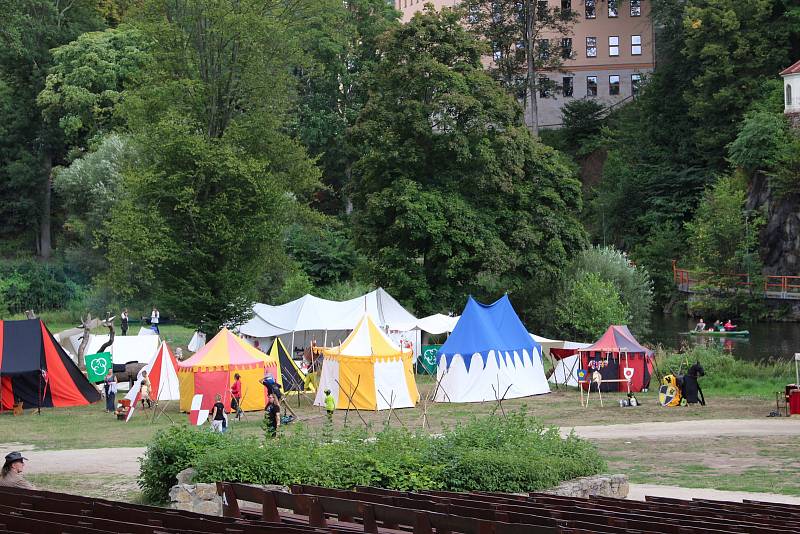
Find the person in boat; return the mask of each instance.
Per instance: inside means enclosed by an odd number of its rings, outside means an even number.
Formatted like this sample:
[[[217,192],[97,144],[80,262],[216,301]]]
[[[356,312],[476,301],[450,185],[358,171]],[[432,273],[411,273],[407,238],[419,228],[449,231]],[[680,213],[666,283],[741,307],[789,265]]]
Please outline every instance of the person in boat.
[[[729,318],[724,325],[725,332],[726,331],[733,331],[736,329],[737,325],[734,325]]]
[[[721,331],[723,327],[723,326],[720,320],[716,320],[713,324],[713,326],[708,330],[711,331]]]
[[[695,327],[695,331],[698,332],[704,331],[706,326],[702,317],[699,320],[699,321]]]

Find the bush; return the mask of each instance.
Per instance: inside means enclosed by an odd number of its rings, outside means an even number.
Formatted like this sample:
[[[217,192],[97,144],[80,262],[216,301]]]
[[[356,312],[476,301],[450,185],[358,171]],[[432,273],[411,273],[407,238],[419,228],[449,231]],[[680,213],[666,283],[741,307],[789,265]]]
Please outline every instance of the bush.
[[[600,274],[582,272],[569,285],[561,298],[555,313],[561,332],[580,339],[597,339],[612,324],[628,324],[630,317],[628,309],[621,300],[619,293],[612,282],[601,279]]]
[[[532,491],[554,486],[563,480],[602,472],[606,467],[604,461],[589,443],[574,437],[562,439],[555,427],[547,428],[521,411],[506,418],[487,417],[459,425],[438,436],[398,429],[386,429],[371,436],[363,430],[337,432],[336,439],[331,441],[302,428],[291,434],[265,443],[256,439],[213,434],[185,427],[173,428],[159,434],[143,460],[139,484],[148,500],[160,502],[165,500],[178,472],[191,465],[197,469],[197,480],[201,482],[232,481],[259,484],[305,484],[344,489],[365,485],[401,490]]]
[[[32,260],[7,260],[0,262],[0,308],[4,308],[7,313],[20,313],[28,309],[33,309],[37,312],[43,310],[63,309],[82,295],[82,287],[75,283],[60,263],[45,263]]]
[[[236,448],[230,445],[231,439],[228,435],[202,431],[186,426],[173,426],[159,432],[148,447],[144,456],[140,461],[140,474],[138,484],[142,490],[143,496],[149,502],[159,503],[167,501],[169,489],[177,482],[176,475],[181,471],[194,465],[199,456],[209,450],[232,450]]]

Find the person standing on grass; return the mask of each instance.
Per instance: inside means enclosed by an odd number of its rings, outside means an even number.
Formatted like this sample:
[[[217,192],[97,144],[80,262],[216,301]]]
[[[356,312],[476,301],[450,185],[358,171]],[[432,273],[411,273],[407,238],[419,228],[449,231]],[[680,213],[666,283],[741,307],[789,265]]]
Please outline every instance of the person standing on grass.
[[[10,453],[5,456],[5,462],[0,473],[0,487],[10,487],[31,490],[36,490],[35,486],[28,481],[23,477],[24,463],[28,459],[23,457],[21,453],[16,451]]]
[[[158,309],[154,306],[151,313],[151,327],[156,333],[160,335],[159,325],[160,319],[160,314]]]
[[[225,408],[223,403],[221,402],[222,398],[220,394],[215,395],[215,403],[212,408],[211,417],[211,426],[214,431],[222,433],[225,429]]]
[[[145,402],[147,402],[147,407],[150,408],[152,407],[151,394],[152,388],[151,383],[146,370],[143,370],[142,372],[140,388],[141,396],[142,409],[146,408],[145,407]]]
[[[327,389],[324,391],[325,395],[325,404],[328,421],[330,423],[332,423],[334,411],[336,407],[335,400],[332,395],[331,390]]]
[[[230,390],[231,394],[231,408],[233,412],[235,409],[235,416],[237,420],[241,420],[242,411],[241,407],[242,389],[240,378],[240,374],[236,373],[234,376],[234,381],[232,385]]]
[[[114,412],[116,408],[115,402],[115,398],[117,390],[117,385],[118,381],[116,377],[113,373],[113,369],[109,369],[104,380],[104,390],[106,398],[106,413]]]
[[[269,403],[266,408],[265,415],[267,430],[272,438],[276,437],[280,424],[280,407],[276,395],[272,393],[269,396]]]
[[[121,331],[123,336],[127,335],[129,324],[129,317],[127,308],[124,308],[121,314]]]

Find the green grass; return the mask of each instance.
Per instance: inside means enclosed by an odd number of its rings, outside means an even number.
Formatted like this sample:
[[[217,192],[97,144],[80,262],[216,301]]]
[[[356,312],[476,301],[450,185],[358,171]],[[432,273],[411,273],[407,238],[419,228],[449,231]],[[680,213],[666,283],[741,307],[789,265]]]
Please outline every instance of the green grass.
[[[705,395],[711,395],[731,397],[739,396],[743,397],[774,398],[776,391],[783,391],[785,385],[794,381],[794,363],[788,359],[779,361],[756,362],[736,359],[731,355],[717,348],[697,346],[683,354],[659,351],[656,358],[657,367],[662,373],[675,372],[686,372],[689,366],[699,361],[707,374],[700,379],[700,385]]]
[[[677,436],[675,440],[637,440],[629,443],[613,440],[595,442],[608,463],[610,471],[628,474],[631,483],[671,485],[692,488],[709,488],[721,490],[772,493],[800,496],[800,457],[797,453],[796,439],[792,436],[697,438],[688,443]]]

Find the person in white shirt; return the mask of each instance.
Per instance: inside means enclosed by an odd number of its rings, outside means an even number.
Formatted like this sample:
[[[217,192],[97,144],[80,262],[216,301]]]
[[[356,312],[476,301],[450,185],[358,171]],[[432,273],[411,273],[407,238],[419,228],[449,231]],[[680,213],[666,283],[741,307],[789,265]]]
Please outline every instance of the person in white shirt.
[[[159,321],[160,315],[158,309],[154,306],[151,315],[151,327],[156,333],[160,335],[159,325]]]

